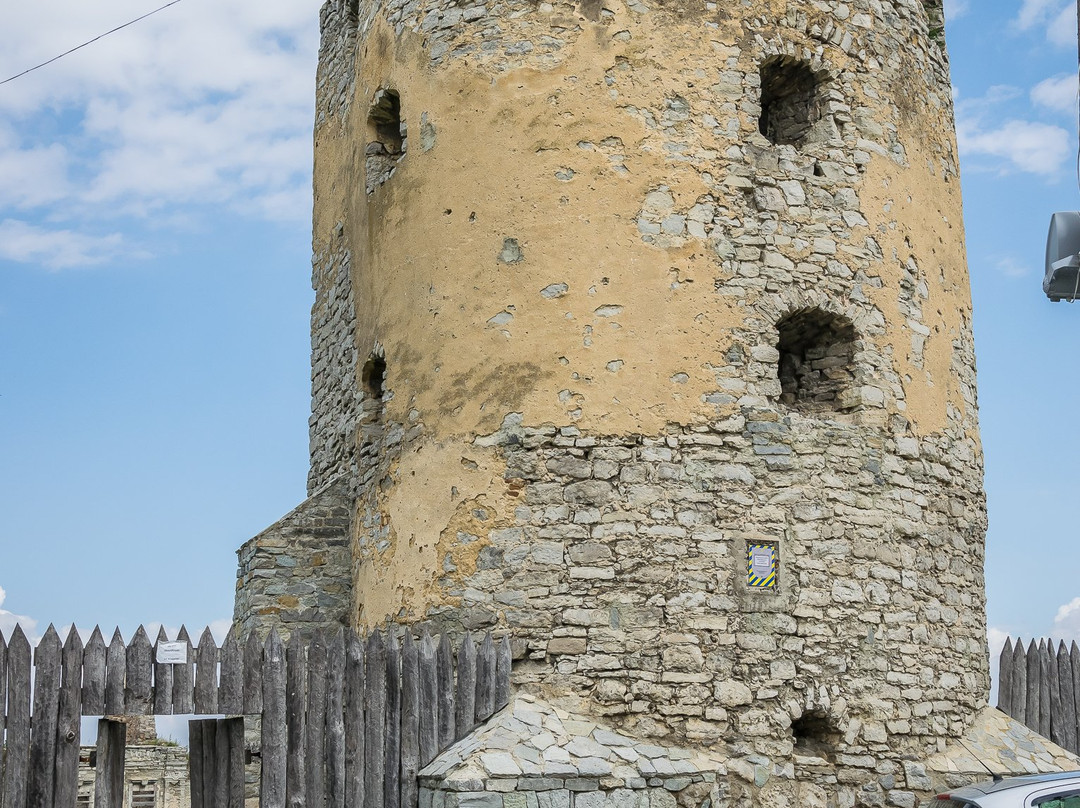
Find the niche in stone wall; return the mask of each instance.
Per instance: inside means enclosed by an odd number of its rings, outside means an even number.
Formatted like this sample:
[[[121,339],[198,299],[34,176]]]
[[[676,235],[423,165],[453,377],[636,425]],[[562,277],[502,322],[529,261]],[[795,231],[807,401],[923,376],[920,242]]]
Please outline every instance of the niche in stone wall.
[[[404,156],[406,149],[406,125],[401,116],[401,101],[397,91],[385,88],[377,91],[370,106],[367,119],[368,141],[365,152],[366,193],[370,194],[389,179]]]
[[[791,722],[791,730],[797,754],[805,756],[814,756],[829,760],[841,735],[830,716],[823,710],[809,710]]]
[[[363,366],[361,372],[362,399],[361,404],[361,418],[359,439],[362,452],[364,446],[376,444],[381,440],[384,428],[384,415],[386,392],[385,388],[387,364],[382,350],[377,346]]]
[[[386,366],[385,357],[374,352],[369,358],[362,369],[361,380],[363,387],[365,401],[370,400],[381,404],[384,393]]]
[[[793,409],[808,412],[844,412],[856,409],[858,401],[855,391],[855,354],[858,335],[851,321],[841,315],[832,314],[817,307],[797,310],[777,322],[779,359],[778,372],[781,389],[780,402]]]
[[[801,145],[816,123],[821,120],[824,97],[827,87],[825,71],[814,71],[807,62],[786,56],[777,56],[763,62],[760,69],[761,89],[761,116],[759,122],[759,131],[773,143],[779,145]]]

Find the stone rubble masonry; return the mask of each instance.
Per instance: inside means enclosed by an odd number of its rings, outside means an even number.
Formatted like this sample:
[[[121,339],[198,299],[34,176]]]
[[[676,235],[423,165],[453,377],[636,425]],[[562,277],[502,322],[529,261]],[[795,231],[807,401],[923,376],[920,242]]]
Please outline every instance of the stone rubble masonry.
[[[361,419],[361,396],[358,383],[358,353],[354,335],[356,312],[351,280],[351,256],[348,250],[328,246],[314,254],[312,283],[316,293],[311,315],[312,367],[311,373],[312,411],[309,421],[311,461],[308,482],[309,495],[339,475],[354,476],[356,468],[356,432]]]
[[[560,686],[594,702],[597,714],[621,718],[639,734],[682,737],[706,744],[754,737],[762,749],[791,751],[790,722],[803,713],[824,709],[847,736],[843,745],[865,751],[935,752],[939,738],[961,735],[968,717],[984,705],[987,686],[982,584],[982,494],[974,447],[962,434],[915,440],[901,428],[894,434],[762,409],[707,426],[671,430],[662,438],[591,437],[572,427],[527,429],[510,420],[495,438],[504,448],[507,480],[519,492],[511,526],[493,529],[471,575],[443,580],[467,630],[503,625],[525,646],[514,674],[520,685]],[[781,557],[777,592],[754,592],[746,588],[748,542],[776,542]]]
[[[246,625],[429,623],[436,632],[494,628],[515,638],[516,710],[531,693],[561,722],[592,722],[643,747],[691,750],[713,761],[683,788],[661,777],[617,777],[575,749],[621,749],[578,727],[550,744],[587,768],[549,779],[539,747],[496,736],[515,712],[464,740],[449,768],[428,771],[423,808],[699,808],[703,805],[913,808],[942,774],[969,776],[953,752],[985,723],[988,683],[983,566],[986,519],[971,320],[947,54],[921,0],[611,0],[331,0],[324,6],[316,100],[310,501],[242,549],[236,617]],[[422,134],[386,180],[366,194],[367,110],[381,90],[399,95],[401,123]],[[814,109],[781,111],[799,124],[789,145],[762,135],[762,66],[770,63],[820,83],[799,89]],[[771,544],[780,559],[775,591],[747,586],[747,546]],[[979,760],[1034,744],[1006,727],[999,745],[983,731]],[[376,355],[386,378],[366,386],[362,369]],[[1029,756],[1038,769],[1062,765],[1054,751]]]
[[[987,770],[1002,775],[1025,775],[1051,771],[1080,771],[1080,759],[995,708],[987,707],[978,714],[964,737],[949,743],[944,751],[934,755],[909,774],[909,781],[914,776],[931,779],[938,791],[956,788],[976,780],[985,779]],[[910,763],[906,766],[911,770],[916,765]]]
[[[420,808],[606,808],[673,808],[678,805],[694,808],[705,804],[720,805],[720,782],[717,777],[726,774],[725,761],[698,750],[657,746],[618,733],[589,717],[564,710],[523,693],[481,729],[448,749],[420,772]]]
[[[136,744],[129,743],[125,750],[124,792],[125,796],[124,804],[131,805],[132,795],[139,790],[148,796],[153,794],[155,808],[188,808],[191,803],[187,749],[167,742],[152,744],[143,743]],[[96,746],[81,746],[79,756],[77,805],[93,805],[97,767],[91,765],[91,758],[96,752]]]
[[[316,629],[348,625],[352,599],[350,545],[351,504],[345,479],[338,479],[328,483],[283,518],[244,544],[238,551],[239,564],[234,619],[244,637],[252,629],[268,630],[273,625],[286,638],[294,631],[308,633]]]

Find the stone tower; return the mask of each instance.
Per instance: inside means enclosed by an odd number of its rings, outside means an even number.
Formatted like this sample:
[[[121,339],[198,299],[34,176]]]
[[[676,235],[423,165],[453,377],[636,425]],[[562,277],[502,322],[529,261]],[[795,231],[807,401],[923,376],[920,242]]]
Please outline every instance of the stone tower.
[[[271,616],[288,624],[422,622],[457,631],[495,627],[515,637],[519,686],[565,700],[637,737],[721,750],[744,776],[731,793],[780,804],[881,805],[905,777],[904,760],[922,760],[965,732],[988,694],[983,571],[985,516],[969,297],[953,114],[938,0],[360,0],[330,0],[323,10],[315,133],[313,400],[309,502],[242,550],[238,617]]]

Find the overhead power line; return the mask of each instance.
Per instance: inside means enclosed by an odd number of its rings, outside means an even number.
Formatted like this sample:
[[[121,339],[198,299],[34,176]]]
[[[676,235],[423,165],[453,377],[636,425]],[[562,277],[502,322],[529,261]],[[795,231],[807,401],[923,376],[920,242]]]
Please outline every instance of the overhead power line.
[[[103,38],[141,21],[169,7],[181,2],[181,0],[173,0],[160,7],[129,21],[85,42],[41,63],[10,77],[0,81],[0,86],[13,81],[50,64]]]

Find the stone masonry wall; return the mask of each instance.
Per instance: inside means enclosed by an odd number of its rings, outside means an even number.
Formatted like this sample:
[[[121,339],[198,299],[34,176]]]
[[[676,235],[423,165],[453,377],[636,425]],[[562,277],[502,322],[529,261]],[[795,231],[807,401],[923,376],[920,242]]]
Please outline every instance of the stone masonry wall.
[[[312,283],[315,299],[311,313],[312,368],[311,373],[312,412],[309,422],[310,446],[309,495],[339,474],[354,471],[356,430],[360,415],[360,398],[358,388],[359,354],[355,342],[356,306],[353,290],[351,252],[343,243],[344,226],[337,220],[328,233],[313,233]],[[316,136],[339,137],[349,111],[354,92],[357,35],[356,6],[352,0],[329,0],[321,10],[321,25],[324,31],[333,31],[335,35],[322,37],[316,86]]]
[[[980,474],[963,434],[919,441],[897,422],[888,436],[852,425],[749,409],[745,415],[651,439],[593,438],[570,429],[506,429],[507,483],[521,492],[513,526],[492,531],[473,572],[448,594],[461,598],[463,624],[475,628],[501,621],[526,642],[529,661],[516,667],[518,682],[569,685],[605,715],[622,717],[637,734],[685,737],[696,742],[746,744],[762,754],[791,754],[790,722],[806,712],[824,711],[844,738],[837,746],[855,766],[858,754],[936,749],[937,738],[962,733],[967,717],[984,704],[987,687],[981,577],[983,517]],[[781,558],[777,593],[757,593],[746,588],[746,543],[775,541]]]
[[[970,316],[947,59],[920,0],[761,0],[739,4],[638,0],[528,3],[517,0],[362,0],[354,17],[324,13],[324,77],[356,50],[355,76],[320,82],[316,142],[317,307],[321,307],[313,371],[312,482],[344,472],[353,509],[354,622],[427,621],[458,631],[495,625],[517,638],[516,684],[555,703],[568,699],[634,738],[712,749],[726,761],[725,801],[740,805],[911,808],[930,785],[922,760],[964,733],[988,692],[982,569],[985,516]],[[388,180],[366,195],[362,150],[367,105],[382,88],[398,93],[403,124],[428,133],[427,148],[410,149]],[[761,132],[762,64],[801,64],[819,85],[803,93],[816,105],[796,143],[775,145]],[[747,582],[747,545],[765,543],[780,555],[776,591],[755,591]],[[358,383],[367,344],[385,358],[386,378],[377,400]],[[781,356],[780,324],[794,322],[793,349]],[[831,345],[812,345],[817,325],[843,337]],[[810,407],[791,388],[819,384]]]
[[[313,256],[313,286],[317,295],[311,316],[312,362],[312,412],[309,422],[311,462],[307,489],[311,493],[339,475],[355,475],[357,430],[360,421],[362,396],[358,390],[358,354],[354,334],[356,313],[351,278],[351,258],[347,249],[328,247]]]
[[[234,618],[244,636],[253,629],[265,631],[274,626],[285,638],[294,631],[309,632],[319,628],[349,625],[352,599],[352,585],[350,551],[351,501],[346,480],[340,479],[328,484],[283,518],[244,544],[238,551],[238,576]]]

